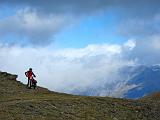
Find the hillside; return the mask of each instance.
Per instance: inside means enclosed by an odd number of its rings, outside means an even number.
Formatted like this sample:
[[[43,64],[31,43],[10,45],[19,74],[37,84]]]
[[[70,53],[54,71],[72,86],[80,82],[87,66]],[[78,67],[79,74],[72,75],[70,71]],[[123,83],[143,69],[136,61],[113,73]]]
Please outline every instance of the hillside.
[[[160,120],[160,93],[156,93],[138,100],[133,100],[121,99],[106,97],[92,97],[78,96],[60,93],[52,92],[44,88],[39,87],[35,90],[31,89],[27,89],[25,85],[20,82],[16,80],[17,76],[9,74],[5,72],[0,72],[0,120]]]

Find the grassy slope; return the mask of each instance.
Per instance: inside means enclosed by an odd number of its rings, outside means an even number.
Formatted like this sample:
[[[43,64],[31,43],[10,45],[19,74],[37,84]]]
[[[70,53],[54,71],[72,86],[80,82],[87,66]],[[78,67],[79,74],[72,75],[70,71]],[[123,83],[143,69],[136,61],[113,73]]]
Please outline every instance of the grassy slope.
[[[0,120],[33,120],[31,119],[38,120],[160,120],[160,94],[153,95],[140,100],[130,100],[120,99],[105,97],[91,97],[77,96],[59,93],[48,91],[47,89],[39,87],[35,90],[31,89],[27,89],[26,86],[16,80],[16,76],[5,73],[0,72]]]

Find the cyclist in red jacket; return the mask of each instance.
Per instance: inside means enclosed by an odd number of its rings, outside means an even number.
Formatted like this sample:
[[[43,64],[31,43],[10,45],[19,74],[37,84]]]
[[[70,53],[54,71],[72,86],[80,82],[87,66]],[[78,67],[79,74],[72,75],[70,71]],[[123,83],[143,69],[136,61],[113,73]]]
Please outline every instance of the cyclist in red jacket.
[[[28,77],[28,80],[27,87],[31,88],[32,84],[33,77],[36,77],[32,70],[32,68],[29,68],[29,71],[25,72],[26,77]]]

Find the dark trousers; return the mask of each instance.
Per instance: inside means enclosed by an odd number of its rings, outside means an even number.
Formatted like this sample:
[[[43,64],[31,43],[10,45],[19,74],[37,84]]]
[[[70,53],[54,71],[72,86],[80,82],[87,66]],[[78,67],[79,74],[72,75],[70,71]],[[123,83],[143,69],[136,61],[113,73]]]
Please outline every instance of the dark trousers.
[[[32,83],[32,82],[28,77],[28,81],[27,86],[30,87],[31,87]]]

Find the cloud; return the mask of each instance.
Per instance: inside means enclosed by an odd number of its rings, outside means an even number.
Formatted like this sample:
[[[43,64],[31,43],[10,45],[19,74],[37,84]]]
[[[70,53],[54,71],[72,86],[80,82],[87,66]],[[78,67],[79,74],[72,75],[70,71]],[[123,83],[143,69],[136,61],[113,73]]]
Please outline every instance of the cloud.
[[[135,48],[136,46],[136,40],[132,39],[128,40],[124,45],[126,47],[131,50]]]
[[[30,47],[8,46],[0,45],[0,70],[7,71],[16,74],[20,77],[18,79],[24,83],[28,80],[25,78],[24,73],[28,68],[32,67],[34,71],[37,75],[38,85],[43,86],[55,91],[76,94],[88,94],[93,95],[121,97],[129,90],[137,86],[134,85],[126,85],[128,78],[127,74],[121,74],[120,70],[128,66],[135,66],[141,64],[151,65],[154,64],[159,64],[160,59],[158,50],[160,49],[159,42],[159,36],[153,36],[149,39],[141,40],[137,40],[131,39],[121,45],[117,44],[93,44],[89,45],[84,48],[75,49],[71,48],[67,48],[62,50],[57,50],[47,47],[43,47],[34,48]]]
[[[123,35],[126,36],[142,37],[150,36],[153,35],[160,34],[160,27],[159,29],[160,22],[158,17],[160,13],[160,10],[159,13],[155,14],[153,14],[151,18],[140,17],[138,18],[130,18],[126,20],[124,20],[120,23],[118,27],[119,27],[118,32]]]
[[[102,1],[96,0],[91,0],[93,1],[87,0],[83,0],[79,1],[71,0],[65,1],[67,0],[58,0],[60,1],[54,0],[46,0],[48,1],[40,0],[37,2],[38,1],[26,0],[12,0],[15,1],[11,3],[9,0],[4,0],[6,1],[0,1],[0,4],[3,5],[20,6],[30,6],[30,7],[38,9],[38,10],[43,12],[62,13],[66,12],[73,13],[82,13],[84,14],[97,11],[98,10],[104,9],[112,7],[119,7],[123,9],[127,9],[131,10],[126,12],[133,12],[133,10],[136,14],[145,12],[143,10],[147,11],[146,10],[151,11],[147,14],[157,11],[158,8],[159,10],[159,4],[157,3],[160,3],[159,0],[143,0],[139,1],[125,0],[117,1],[119,0],[100,0]],[[148,9],[148,8],[152,8],[149,10]],[[136,10],[137,12],[134,11]]]
[[[29,6],[36,9],[41,12],[44,13],[63,13],[61,14],[65,13],[82,14],[88,14],[96,11],[100,9],[107,7],[111,6],[117,3],[115,1],[107,0],[109,1],[104,0],[100,0],[102,1],[100,2],[97,0],[91,0],[93,1],[87,0],[83,0],[79,1],[71,0],[65,1],[67,0],[58,0],[60,1],[55,0],[51,0],[43,1],[44,0],[35,1],[27,0],[29,1],[21,0],[14,0],[14,2],[13,3],[9,3],[11,2],[7,0],[5,1],[0,1],[1,5],[5,5],[20,6]]]
[[[160,0],[142,0],[138,1],[138,0],[134,1],[130,0],[100,0],[102,1],[96,0],[82,0],[78,1],[72,0],[46,0],[48,1],[41,0],[37,1],[27,0],[12,0],[15,2],[11,2],[8,0],[2,0],[0,3],[1,6],[6,6],[11,7],[11,9],[17,10],[16,14],[0,20],[0,32],[1,36],[4,36],[12,34],[20,36],[22,42],[29,42],[35,45],[47,45],[52,42],[56,34],[64,30],[64,29],[72,24],[77,24],[77,21],[81,21],[81,18],[90,16],[91,15],[96,15],[100,12],[103,12],[106,17],[105,12],[109,10],[116,16],[118,16],[121,18],[117,22],[117,32],[122,35],[130,38],[137,37],[135,38],[141,37],[159,34],[160,28],[158,27],[160,23],[159,21],[160,7],[159,8]]]
[[[18,74],[19,78],[17,78],[24,83],[28,82],[23,73],[30,67],[32,67],[34,71],[37,76],[38,84],[45,87],[49,88],[49,89],[62,92],[73,93],[75,94],[75,91],[79,91],[79,93],[83,93],[86,89],[90,88],[97,89],[97,95],[104,95],[104,89],[106,94],[115,89],[115,84],[122,84],[121,77],[118,73],[118,69],[122,68],[123,66],[136,64],[134,60],[124,58],[123,55],[127,50],[131,52],[130,45],[127,47],[127,44],[123,45],[109,44],[104,44],[100,45],[90,45],[84,48],[78,49],[51,50],[49,47],[43,48],[36,48],[12,46],[13,47],[0,46],[0,70],[7,71],[13,73]],[[106,86],[109,88],[107,92],[106,90]]]
[[[0,45],[0,69],[4,71],[15,73],[19,75],[19,79],[25,83],[24,72],[31,66],[37,75],[38,84],[53,90],[62,92],[73,93],[77,92],[82,93],[89,89],[92,91],[93,95],[100,95],[123,96],[124,93],[135,86],[125,86],[125,76],[120,75],[118,71],[121,68],[127,65],[144,64],[157,64],[160,60],[159,54],[160,46],[160,36],[159,32],[160,18],[160,0],[144,0],[138,1],[124,0],[118,1],[120,0],[81,0],[77,1],[73,0],[46,0],[48,1],[41,0],[37,1],[29,0],[14,0],[14,2],[10,2],[9,0],[0,1],[0,5],[11,7],[17,10],[16,13],[0,20],[0,33],[1,37],[7,36],[11,34],[20,36],[16,41],[15,39],[16,45],[10,46]],[[46,46],[45,48],[40,47],[36,48],[28,47],[20,47],[16,44],[22,44],[25,42],[40,46],[47,45],[53,41],[55,35],[67,27],[79,20],[83,17],[87,17],[89,15],[95,15],[102,11],[104,12],[108,10],[113,11],[113,15],[117,15],[120,17],[117,30],[120,34],[132,39],[121,45],[115,44],[109,44],[89,45],[85,48],[75,49],[54,50]],[[94,91],[98,89],[98,91]]]
[[[16,15],[0,20],[0,35],[3,36],[10,34],[14,34],[16,35],[23,36],[33,44],[36,45],[42,45],[50,43],[53,39],[50,38],[53,36],[62,29],[64,29],[67,24],[69,24],[69,22],[71,18],[68,16],[54,15],[56,16],[50,15],[49,15],[46,17],[41,16],[35,11],[37,10],[32,10],[29,8],[24,8],[26,9],[22,9],[17,12]],[[22,42],[23,44],[24,40],[22,39],[18,40],[20,41],[14,41],[20,43]]]
[[[137,59],[140,64],[150,65],[159,64],[160,58],[160,52],[159,54],[160,46],[160,35],[156,34],[157,35],[153,35],[149,37],[148,36],[143,38],[144,39],[140,39],[136,40],[136,46],[135,46],[133,51],[129,54],[127,54],[127,58],[128,57],[132,59],[135,58],[133,59]]]

